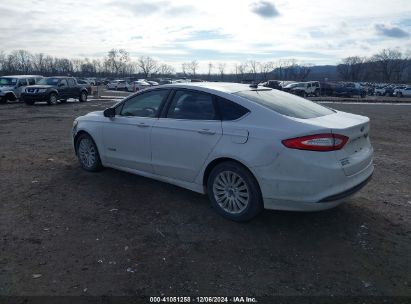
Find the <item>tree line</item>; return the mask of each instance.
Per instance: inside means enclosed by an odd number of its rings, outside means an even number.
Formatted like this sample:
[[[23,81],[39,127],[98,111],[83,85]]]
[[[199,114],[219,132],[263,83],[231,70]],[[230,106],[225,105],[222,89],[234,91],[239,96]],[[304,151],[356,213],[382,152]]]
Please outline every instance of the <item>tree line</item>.
[[[393,49],[383,49],[382,51],[370,57],[353,56],[344,58],[341,63],[337,67],[337,72],[341,80],[354,82],[361,81],[375,82],[396,83],[411,82],[411,58],[407,57],[400,51]]]
[[[55,57],[42,53],[33,54],[26,50],[15,50],[7,54],[4,52],[0,52],[0,72],[2,75],[21,74],[37,74],[45,76],[60,75],[68,75],[80,77],[124,77],[138,74],[147,78],[152,74],[156,74],[162,76],[169,76],[175,73],[174,68],[170,65],[159,62],[148,56],[142,56],[133,61],[127,51],[123,49],[111,49],[103,59],[91,59],[87,58],[81,59],[74,59]]]
[[[270,79],[299,81],[314,80],[325,80],[323,79],[311,79],[310,75],[313,68],[312,64],[299,62],[295,59],[284,59],[260,62],[255,60],[248,60],[241,63],[229,64],[222,62],[209,62],[203,72],[199,73],[200,63],[196,60],[181,63],[181,70],[176,72],[175,68],[169,64],[163,63],[149,56],[141,56],[132,61],[129,53],[123,49],[111,49],[103,59],[74,59],[55,57],[42,53],[33,54],[26,50],[15,50],[7,54],[0,50],[0,74],[4,75],[19,74],[37,74],[46,76],[59,75],[67,75],[79,77],[117,77],[140,76],[145,78],[166,77],[183,77],[213,81],[232,81],[239,82],[266,81]],[[336,71],[333,79],[347,81],[397,82],[411,82],[411,59],[403,55],[399,50],[385,49],[370,57],[353,56],[342,59],[341,63],[336,66]],[[316,73],[317,78],[322,77]]]

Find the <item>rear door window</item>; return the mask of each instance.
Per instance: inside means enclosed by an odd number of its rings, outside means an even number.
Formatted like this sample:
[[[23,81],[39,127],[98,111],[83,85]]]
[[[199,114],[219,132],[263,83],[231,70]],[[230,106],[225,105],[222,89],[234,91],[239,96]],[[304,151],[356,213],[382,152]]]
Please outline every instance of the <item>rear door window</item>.
[[[19,79],[18,85],[19,87],[22,86],[27,86],[27,79]]]
[[[296,118],[306,119],[319,117],[335,113],[333,110],[303,98],[283,92],[275,90],[252,90],[248,91],[244,91],[233,93],[234,94],[264,106],[280,114]]]
[[[69,77],[68,82],[70,87],[74,87],[76,85],[74,79],[70,78]]]
[[[205,93],[198,92],[185,90],[178,90],[175,94],[167,112],[167,118],[181,119],[198,120],[217,120],[218,116],[214,106],[213,100],[213,96],[209,94]]]
[[[217,97],[217,105],[219,112],[221,120],[226,121],[235,120],[240,118],[249,112],[249,110],[242,106],[236,103],[221,97]]]

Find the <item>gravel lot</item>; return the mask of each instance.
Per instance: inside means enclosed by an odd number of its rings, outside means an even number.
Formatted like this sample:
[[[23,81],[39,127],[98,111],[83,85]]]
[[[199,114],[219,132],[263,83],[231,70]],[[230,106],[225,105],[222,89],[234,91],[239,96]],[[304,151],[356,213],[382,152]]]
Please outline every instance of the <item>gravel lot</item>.
[[[331,104],[337,109],[369,116],[372,120],[371,137],[375,150],[375,173],[372,181],[352,199],[336,209],[315,213],[302,213],[267,211],[250,223],[240,224],[224,220],[212,210],[206,197],[174,186],[110,169],[97,173],[87,173],[80,169],[71,147],[70,134],[73,118],[91,111],[103,109],[113,102],[107,101],[90,101],[84,104],[75,102],[53,106],[42,105],[28,106],[16,103],[0,106],[0,230],[1,236],[0,259],[0,295],[178,295],[245,295],[252,296],[275,295],[411,295],[411,105],[381,105]]]

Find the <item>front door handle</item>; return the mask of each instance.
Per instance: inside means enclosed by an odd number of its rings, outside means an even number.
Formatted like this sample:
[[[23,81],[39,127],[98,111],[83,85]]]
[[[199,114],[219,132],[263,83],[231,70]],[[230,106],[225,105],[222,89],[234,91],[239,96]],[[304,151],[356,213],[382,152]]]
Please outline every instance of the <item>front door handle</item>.
[[[137,126],[140,127],[149,127],[149,125],[142,122],[140,123],[138,123]]]
[[[201,129],[197,131],[199,132],[197,133],[209,135],[214,135],[216,132],[212,130],[208,129]]]

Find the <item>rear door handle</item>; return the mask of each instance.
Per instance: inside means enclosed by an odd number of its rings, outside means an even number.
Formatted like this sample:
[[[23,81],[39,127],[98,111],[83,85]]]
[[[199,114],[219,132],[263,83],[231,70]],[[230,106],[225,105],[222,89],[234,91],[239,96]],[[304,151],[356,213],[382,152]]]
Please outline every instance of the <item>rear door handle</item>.
[[[197,133],[209,135],[214,135],[216,132],[212,130],[208,129],[201,129],[197,131],[199,132]]]
[[[140,127],[149,127],[149,125],[142,122],[140,123],[138,123],[137,126]]]

